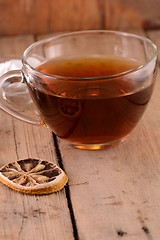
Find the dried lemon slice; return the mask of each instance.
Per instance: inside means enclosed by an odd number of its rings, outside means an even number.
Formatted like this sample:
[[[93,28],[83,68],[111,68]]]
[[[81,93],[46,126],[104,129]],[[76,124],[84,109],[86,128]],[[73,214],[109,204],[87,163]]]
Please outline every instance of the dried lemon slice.
[[[15,162],[9,163],[0,168],[0,181],[9,187],[15,190],[26,193],[33,194],[48,194],[57,191],[61,190],[64,187],[68,180],[68,178],[64,171],[59,167],[57,165],[47,161],[38,159],[29,158],[29,159],[20,160]]]

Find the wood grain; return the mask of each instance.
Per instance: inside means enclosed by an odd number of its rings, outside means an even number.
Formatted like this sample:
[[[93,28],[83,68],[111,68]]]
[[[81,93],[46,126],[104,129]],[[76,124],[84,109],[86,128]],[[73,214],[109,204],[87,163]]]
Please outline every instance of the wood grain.
[[[10,59],[17,58],[21,59],[23,54],[24,50],[31,45],[34,41],[34,37],[31,35],[18,35],[20,36],[5,37],[1,37],[0,40],[0,58],[5,60],[5,59],[9,60]]]
[[[85,29],[95,29],[100,28],[100,15],[96,0],[89,0],[85,1],[77,0],[78,1],[70,0],[71,1],[62,0],[56,1],[58,0],[37,0],[33,1],[29,0],[20,0],[16,1],[8,0],[9,1],[0,0],[0,35],[8,35],[30,33],[35,34],[48,33],[58,31],[76,30]]]
[[[88,1],[82,0],[77,0],[79,1],[72,0],[68,1],[60,0],[56,2],[52,1],[51,10],[52,11],[50,15],[51,16],[50,23],[50,28],[52,32],[67,31],[75,31],[85,29],[83,30],[90,29],[98,29],[102,26],[100,26],[101,21],[100,18],[101,18],[98,6],[98,1],[94,0],[86,0]]]
[[[42,240],[65,239],[73,239],[73,231],[65,191],[64,189],[57,193],[46,196],[31,196],[22,194],[12,190],[0,183],[0,239],[7,240],[35,240],[39,239]],[[52,162],[57,163],[57,160],[55,152],[54,144],[51,132],[47,129],[33,126],[14,119],[2,111],[0,111],[0,132],[1,136],[0,141],[0,149],[1,157],[0,166],[9,162],[30,157],[45,159]],[[19,56],[25,49],[29,45],[34,41],[32,36],[19,37],[0,39],[1,49],[3,55],[8,54],[11,56]]]
[[[58,162],[57,155],[69,176],[69,187],[66,194],[65,189],[57,193],[46,196],[29,196],[13,191],[0,183],[0,239],[5,240],[58,240],[64,239],[67,240],[78,239],[91,240],[118,240],[122,238],[129,240],[155,240],[159,239],[160,233],[160,153],[160,103],[159,99],[160,95],[160,75],[158,75],[157,81],[151,101],[146,112],[138,125],[135,129],[125,141],[114,147],[99,151],[85,151],[72,148],[65,142],[58,140],[55,153],[54,143],[51,132],[47,129],[33,126],[19,121],[13,118],[0,110],[0,147],[1,159],[0,166],[14,160],[31,157],[43,158],[53,162]],[[7,55],[12,56],[19,56],[23,53],[24,49],[34,41],[33,35],[24,37],[0,38],[1,50],[0,54],[5,60]],[[147,36],[150,36],[157,44],[160,38],[158,33],[150,34],[148,31]],[[65,196],[70,195],[69,201]],[[140,30],[137,34],[144,34]],[[72,224],[70,216],[72,214]]]
[[[42,0],[37,0],[33,1],[29,0],[19,0],[15,1],[9,0],[6,1],[0,0],[0,35],[14,35],[18,34],[35,33],[41,33],[48,32],[48,19],[49,13],[48,15],[49,9],[48,4],[49,0],[44,1]]]
[[[128,4],[128,1],[122,0],[115,0],[113,1],[104,1],[104,29],[119,30],[127,31],[129,29],[141,29],[143,24],[143,19],[141,13],[142,11],[143,13],[142,5],[139,9],[135,8],[136,4],[135,5],[133,1],[132,4]],[[141,3],[143,2],[142,0]]]
[[[131,28],[160,29],[160,18],[159,14],[160,2],[159,0],[141,0],[137,1],[131,0],[71,0],[44,0],[13,0],[0,0],[0,35],[33,34],[44,34],[63,31],[72,31],[92,29],[109,29],[126,30]]]
[[[64,166],[69,176],[70,180],[69,184],[73,208],[80,239],[91,240],[95,240],[99,239],[104,240],[117,240],[121,238],[132,240],[158,240],[160,233],[160,161],[159,163],[160,155],[160,103],[159,99],[160,95],[160,75],[158,75],[157,82],[152,99],[145,114],[136,128],[125,141],[114,147],[99,151],[90,151],[76,150],[61,140],[59,140],[59,144]]]
[[[128,29],[131,28],[135,28],[135,29],[139,28],[148,29],[156,29],[160,28],[160,20],[159,15],[160,1],[158,0],[148,1],[150,0],[141,0],[137,1],[131,0],[115,0],[119,3],[116,4],[119,5],[119,11],[122,18],[119,19],[119,25]]]

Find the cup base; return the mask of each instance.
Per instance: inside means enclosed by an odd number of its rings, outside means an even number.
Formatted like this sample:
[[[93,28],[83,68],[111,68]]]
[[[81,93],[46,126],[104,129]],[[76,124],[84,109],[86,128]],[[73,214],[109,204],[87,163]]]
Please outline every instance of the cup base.
[[[117,140],[116,140],[112,142],[99,144],[84,144],[76,143],[78,144],[74,143],[70,143],[71,146],[78,149],[85,150],[100,150],[108,148],[113,147],[119,143],[124,141],[126,138],[121,139]]]

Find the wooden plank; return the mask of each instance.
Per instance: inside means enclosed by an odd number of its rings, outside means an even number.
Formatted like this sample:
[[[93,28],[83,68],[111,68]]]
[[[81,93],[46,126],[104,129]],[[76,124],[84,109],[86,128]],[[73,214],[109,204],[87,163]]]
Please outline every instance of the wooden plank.
[[[33,33],[46,33],[49,31],[48,27],[49,13],[50,7],[48,6],[50,1],[51,0],[42,1],[44,0],[34,0],[36,1],[24,0],[14,1],[10,0],[4,1],[5,0],[0,0],[0,21],[1,25],[0,35],[11,35]]]
[[[35,38],[37,38],[37,41],[49,38],[51,38],[59,34],[62,34],[60,33],[51,33],[49,34],[43,34],[39,35]]]
[[[137,1],[133,0],[83,0],[58,0],[60,1],[54,0],[21,0],[17,1],[9,0],[0,0],[0,35],[33,34],[44,34],[62,31],[70,31],[92,29],[113,29],[124,30],[132,28],[140,28],[151,29],[160,28],[160,18],[159,16],[160,0],[141,0]]]
[[[160,154],[160,110],[160,103],[159,99],[160,95],[160,75],[159,75],[152,99],[143,117],[138,125],[125,141],[114,147],[99,151],[87,151],[75,149],[62,140],[58,139],[64,166],[69,176],[69,184],[73,209],[80,239],[91,240],[95,240],[99,239],[104,240],[117,240],[121,237],[130,240],[158,240],[160,233],[160,164],[159,160]]]
[[[118,29],[125,29],[136,28],[134,29],[140,28],[151,29],[160,28],[160,20],[159,15],[160,1],[158,0],[148,1],[150,0],[141,0],[137,1],[131,0],[116,0],[115,3],[114,7],[111,7],[111,10],[113,17],[114,15],[113,19]]]
[[[97,0],[89,0],[85,1],[77,0],[76,1],[72,0],[68,1],[64,0],[44,0],[33,0],[35,1],[27,0],[21,0],[17,1],[7,0],[9,1],[0,0],[0,35],[9,35],[29,33],[34,34],[50,33],[50,32],[71,30],[90,29],[100,28],[100,13],[97,7]]]
[[[58,0],[60,1],[52,1],[51,3],[51,7],[52,11],[50,15],[50,27],[51,31],[55,32],[64,31],[74,31],[88,29],[97,29],[101,28],[101,14],[98,7],[98,1],[96,0],[89,0],[85,1],[77,0],[78,1],[72,0],[68,1],[62,0]]]
[[[0,58],[6,60],[7,58],[7,60],[15,58],[17,58],[21,59],[23,54],[24,50],[34,42],[34,39],[32,35],[18,35],[20,36],[6,37],[1,37],[0,40]]]
[[[135,28],[135,29],[139,28],[139,30],[142,26],[142,22],[143,20],[140,14],[141,14],[142,9],[140,7],[140,12],[138,12],[136,11],[134,2],[131,3],[133,4],[127,4],[127,1],[123,0],[117,0],[113,1],[109,0],[111,1],[104,1],[104,5],[103,9],[104,13],[104,28],[106,29],[117,30],[121,30],[125,31],[129,29]]]
[[[19,193],[10,189],[2,184],[0,184],[0,239],[7,240],[29,240],[36,240],[73,239],[73,231],[70,218],[70,214],[64,189],[57,193],[46,196],[30,196]],[[53,140],[51,132],[47,129],[34,126],[24,123],[13,118],[2,111],[0,111],[0,124],[1,128],[0,133],[1,133],[0,144],[1,159],[0,166],[9,162],[25,158],[32,157],[44,159],[57,163]],[[29,37],[24,37],[10,38],[0,39],[1,47],[3,50],[3,55],[8,54],[12,56],[15,55],[19,56],[25,49],[29,45],[34,41],[33,37]]]

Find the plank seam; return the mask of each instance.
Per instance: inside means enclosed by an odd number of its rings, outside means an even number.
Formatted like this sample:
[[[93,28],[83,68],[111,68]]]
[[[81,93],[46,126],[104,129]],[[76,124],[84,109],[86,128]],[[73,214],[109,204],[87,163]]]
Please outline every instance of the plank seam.
[[[73,208],[71,198],[69,185],[67,184],[65,187],[65,192],[67,200],[68,207],[69,209],[71,221],[73,229],[73,235],[75,240],[79,240],[79,236],[77,226],[75,217]],[[59,148],[58,141],[56,136],[53,132],[52,134],[54,142],[55,149],[57,158],[58,159],[58,163],[61,169],[63,169],[65,171],[62,158],[61,152]]]

